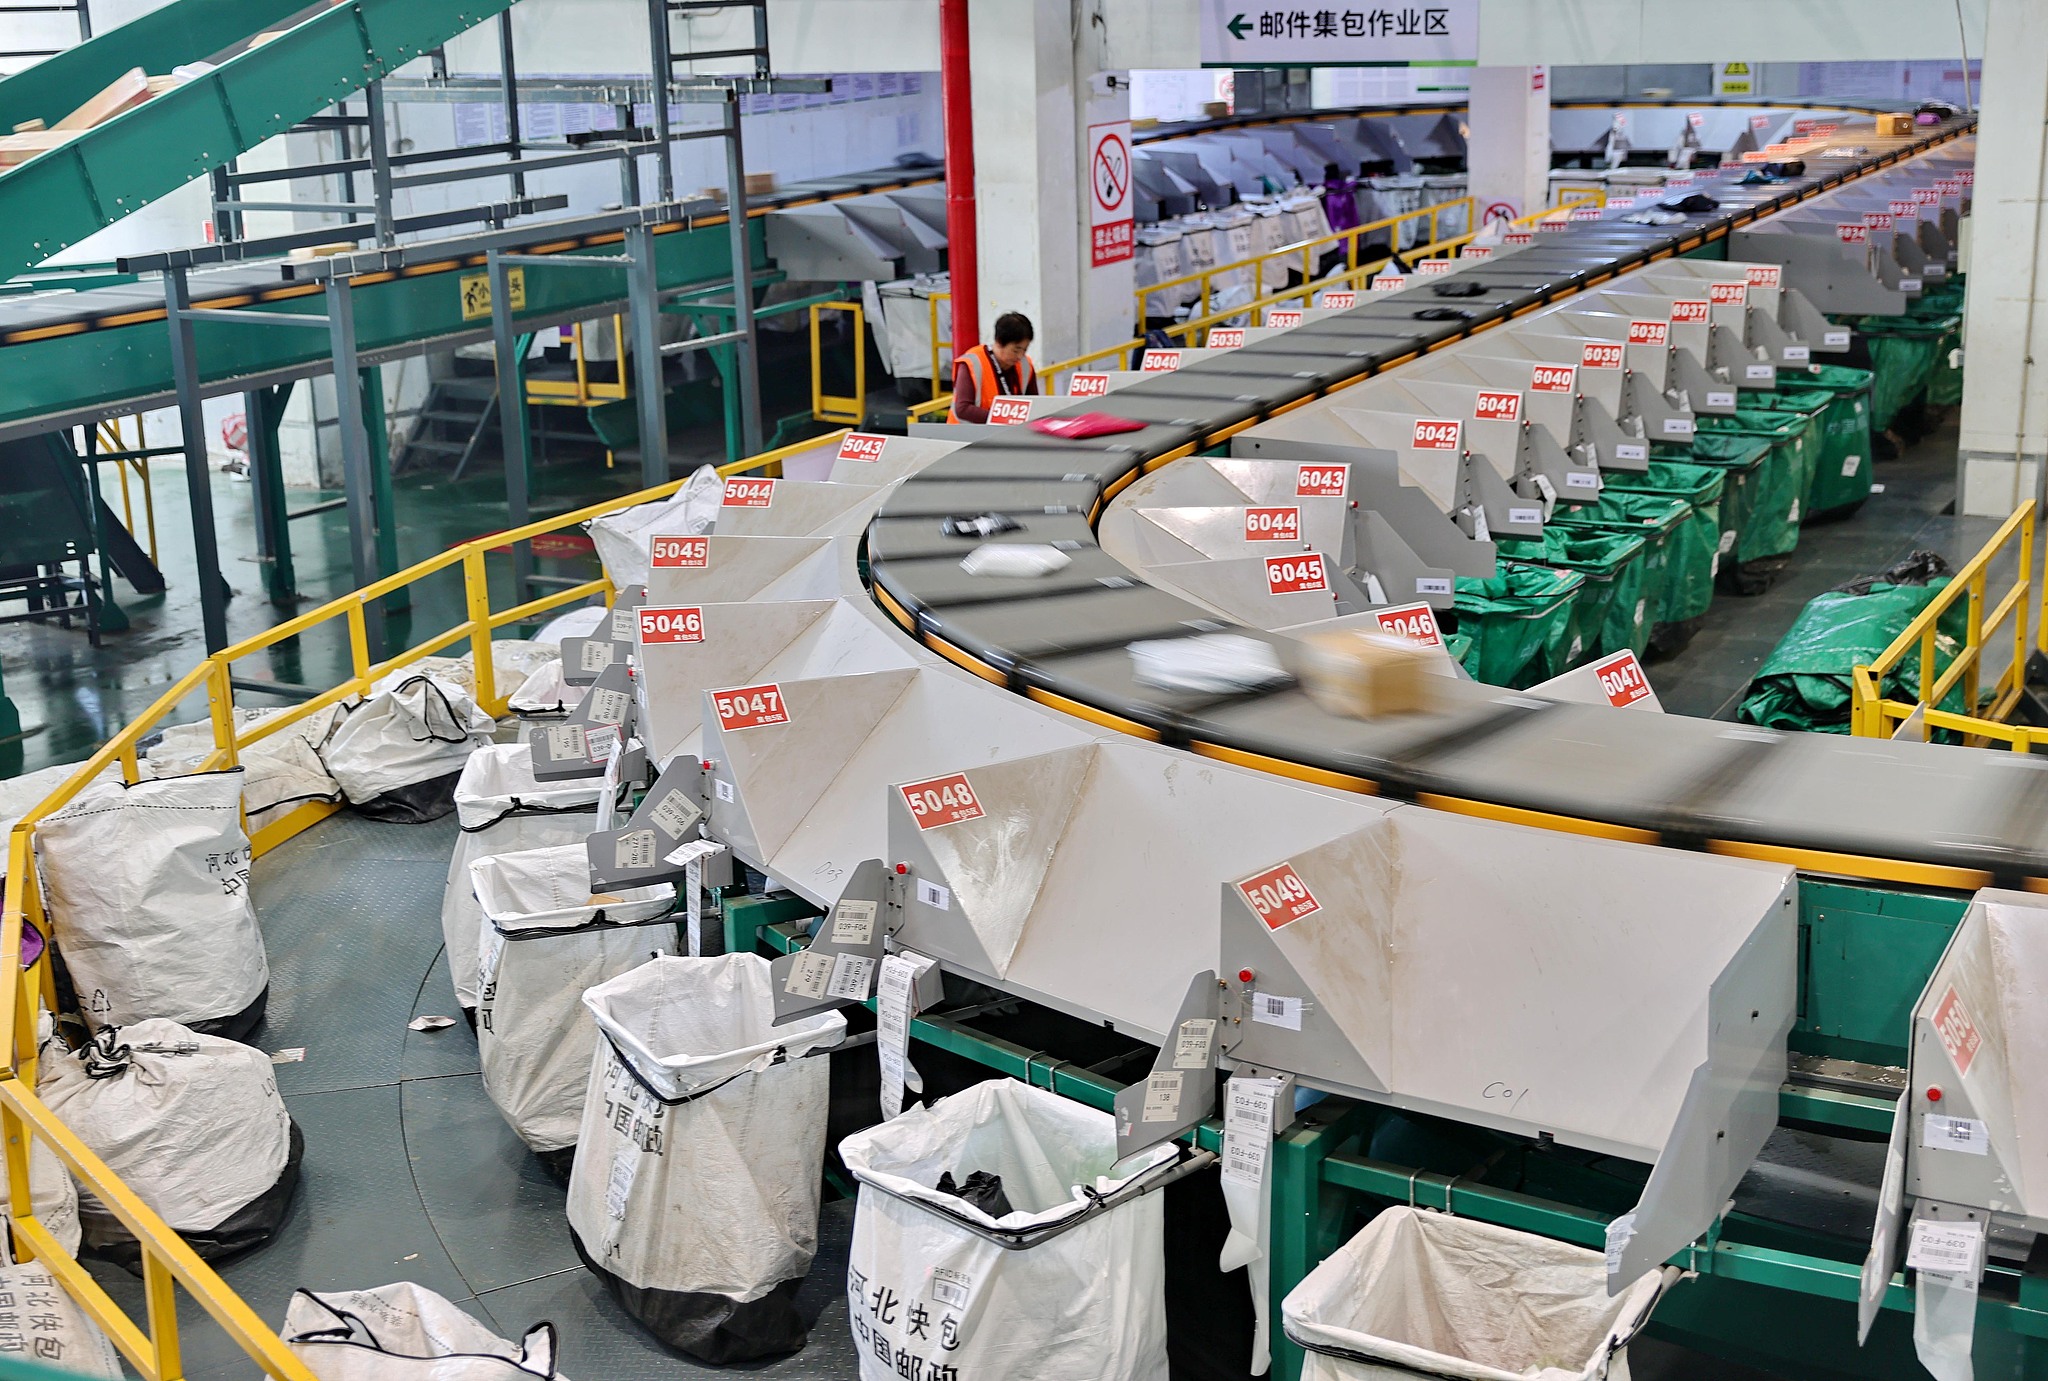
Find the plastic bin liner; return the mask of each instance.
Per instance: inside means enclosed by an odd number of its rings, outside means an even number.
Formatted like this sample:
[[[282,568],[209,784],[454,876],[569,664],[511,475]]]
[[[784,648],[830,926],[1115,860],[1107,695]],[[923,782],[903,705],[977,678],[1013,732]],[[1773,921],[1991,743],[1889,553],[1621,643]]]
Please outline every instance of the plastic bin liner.
[[[1574,603],[1557,674],[1600,656],[1624,650],[1645,651],[1650,627],[1647,585],[1646,537],[1612,529],[1547,525],[1540,539],[1500,539],[1497,544],[1500,554],[1524,561],[1579,572],[1586,578]],[[1660,538],[1657,553],[1660,570],[1663,544]]]
[[[1560,515],[1559,521],[1576,524],[1582,516],[1606,511],[1608,504],[1625,516],[1638,508],[1626,495],[1637,494],[1685,502],[1688,508],[1682,520],[1665,536],[1661,576],[1652,612],[1654,646],[1657,626],[1684,624],[1704,616],[1711,602],[1722,531],[1721,505],[1726,473],[1712,467],[1668,460],[1652,460],[1648,472],[1603,475],[1602,504]]]
[[[1810,600],[1755,676],[1737,710],[1738,720],[1774,728],[1841,734],[1850,733],[1854,666],[1873,662],[1949,582],[1945,576],[1923,585],[1872,584],[1866,594],[1832,590]],[[1919,657],[1916,649],[1886,677],[1882,691],[1888,697],[1911,701],[1919,698]],[[1940,666],[1959,649],[1967,607],[1960,603],[1936,630]],[[1967,710],[1959,686],[1939,708],[1961,713]]]
[[[1424,207],[1462,201],[1468,193],[1468,177],[1462,174],[1425,177],[1421,203]],[[1469,215],[1466,205],[1460,204],[1437,213],[1433,238],[1428,220],[1420,222],[1424,239],[1439,242],[1464,235],[1474,227],[1468,225]]]
[[[579,844],[594,830],[602,782],[597,779],[542,784],[534,777],[529,744],[488,744],[474,751],[465,765],[455,787],[455,804],[461,831],[453,849],[442,902],[441,918],[451,977],[459,1005],[471,1013],[476,1008],[478,943],[483,919],[469,865],[483,857]]]
[[[1252,232],[1253,253],[1261,255],[1272,253],[1297,240],[1290,233],[1293,221],[1280,202],[1264,201],[1245,205],[1253,213]],[[1298,254],[1294,256],[1281,256],[1263,261],[1255,289],[1258,296],[1279,291],[1287,286],[1291,265],[1298,270],[1300,259]]]
[[[1762,408],[1743,408],[1731,416],[1704,415],[1695,420],[1700,431],[1708,435],[1744,436],[1769,441],[1771,450],[1756,475],[1750,498],[1748,521],[1733,555],[1741,562],[1791,553],[1796,547],[1819,436],[1817,417],[1803,412],[1778,412]]]
[[[1810,366],[1811,373],[1780,373],[1777,391],[1749,395],[1753,405],[1772,411],[1796,412],[1813,418],[1817,428],[1811,474],[1802,510],[1802,521],[1852,512],[1868,498],[1872,475],[1868,400],[1870,372],[1831,366]],[[1819,371],[1829,370],[1825,385]]]
[[[46,1266],[36,1262],[0,1266],[0,1295],[16,1302],[0,1319],[0,1354],[35,1363],[44,1369],[34,1373],[56,1381],[65,1377],[97,1378],[101,1381],[120,1381],[125,1374],[120,1355],[95,1322],[73,1301]]]
[[[96,782],[36,826],[35,841],[47,907],[60,953],[88,1025],[99,1028],[161,1017],[213,1034],[243,1035],[261,1019],[268,987],[268,963],[250,892],[251,849],[239,815],[243,772],[232,770],[124,784],[115,779]]]
[[[722,1364],[795,1351],[808,1339],[794,1296],[815,1255],[830,1092],[830,1061],[819,1057],[843,1040],[846,1022],[838,1012],[822,1012],[775,1027],[769,962],[756,954],[654,959],[583,994],[598,1029],[568,1200],[568,1219],[579,1254],[627,1311],[662,1341],[707,1362]]]
[[[438,819],[453,809],[453,783],[473,749],[491,741],[496,723],[463,688],[435,675],[415,675],[370,696],[337,727],[322,753],[323,760],[353,808],[373,818],[403,823],[416,823]]]
[[[1524,689],[1559,673],[1549,669],[1567,648],[1572,603],[1586,579],[1580,573],[1503,560],[1498,562],[1495,576],[1485,579],[1462,577],[1456,579],[1454,604],[1459,630],[1473,639],[1463,665],[1477,682]]]
[[[328,772],[318,752],[347,712],[337,704],[238,749],[236,762],[243,771],[243,806],[249,831],[259,831],[302,803],[342,800],[341,788]],[[217,748],[211,720],[196,723],[170,726],[145,753],[142,776],[161,778],[197,773]],[[286,711],[236,708],[233,716],[239,734]]]
[[[1855,320],[1855,328],[1865,339],[1871,363],[1872,387],[1870,424],[1875,431],[1889,431],[1900,413],[1925,395],[1939,365],[1946,368],[1941,342],[1958,329],[1960,318],[1924,319],[1909,315],[1900,317],[1866,317]]]
[[[1664,1272],[1649,1272],[1610,1299],[1603,1254],[1491,1224],[1398,1206],[1385,1210],[1302,1280],[1282,1302],[1285,1334],[1307,1351],[1301,1381],[1389,1381],[1421,1375],[1473,1381],[1626,1381],[1626,1346],[1648,1321],[1664,1285]]]
[[[863,1381],[888,1381],[944,1364],[960,1375],[1018,1381],[1166,1381],[1168,1374],[1164,1301],[1163,1196],[1155,1192],[1108,1202],[1103,1196],[1137,1188],[1169,1169],[1178,1154],[1171,1145],[1151,1148],[1117,1164],[1114,1117],[1017,1081],[990,1080],[844,1139],[840,1156],[860,1185],[848,1275],[848,1300]],[[976,1171],[996,1175],[1012,1211],[998,1218],[937,1186],[944,1174],[961,1183]],[[1003,1235],[1035,1234],[1032,1245],[1004,1247]]]
[[[563,664],[559,656],[538,668],[517,685],[509,697],[507,707],[513,715],[521,718],[565,716],[579,706],[591,687],[584,685],[570,685],[566,680]]]
[[[295,1291],[279,1336],[319,1381],[568,1381],[556,1367],[557,1341],[553,1323],[538,1324],[517,1344],[502,1339],[449,1300],[412,1282],[400,1282],[368,1290],[329,1292]]]
[[[172,1021],[155,1019],[101,1029],[75,1053],[49,1042],[40,1061],[38,1094],[56,1115],[134,1192],[205,1259],[220,1260],[260,1245],[275,1235],[296,1188],[303,1142],[277,1091],[270,1056],[247,1045],[199,1033]],[[86,1193],[80,1204],[86,1250],[140,1271],[140,1248],[117,1219]]]
[[[471,875],[483,915],[479,935],[477,1019],[480,1063],[485,1089],[512,1127],[535,1152],[554,1153],[574,1147],[597,1030],[580,1000],[582,992],[675,947],[675,886],[665,883],[592,896],[585,847],[577,844],[482,858],[471,863]]]
[[[1178,278],[1188,271],[1185,263],[1184,232],[1177,222],[1166,222],[1155,225],[1138,227],[1135,235],[1134,286],[1144,287]],[[1188,284],[1146,294],[1143,310],[1146,318],[1171,319],[1192,296],[1194,285]]]
[[[664,499],[638,505],[591,520],[587,527],[604,571],[615,591],[648,582],[648,541],[652,535],[697,535],[712,531],[724,493],[724,481],[709,464],[692,473],[676,493]]]

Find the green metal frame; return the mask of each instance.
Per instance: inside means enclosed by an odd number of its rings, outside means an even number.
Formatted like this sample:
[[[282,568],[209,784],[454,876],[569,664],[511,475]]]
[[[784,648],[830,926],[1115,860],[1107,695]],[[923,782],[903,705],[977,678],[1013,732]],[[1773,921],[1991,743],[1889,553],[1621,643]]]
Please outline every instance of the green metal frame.
[[[0,176],[0,278],[13,277],[279,134],[509,7],[513,0],[345,0],[220,63],[212,71],[163,93]],[[303,8],[292,0],[178,0],[166,9],[96,38],[0,84],[0,128],[37,117],[53,123],[130,67],[162,74],[251,38]]]
[[[1636,1202],[1648,1167],[1531,1143],[1333,1096],[1308,1105],[1276,1141],[1271,1164],[1271,1297],[1273,1378],[1297,1381],[1305,1359],[1278,1327],[1282,1300],[1371,1214],[1395,1202],[1440,1210],[1591,1248],[1602,1249],[1608,1222]],[[1652,1332],[1723,1358],[1790,1376],[1898,1381],[1923,1377],[1911,1345],[1913,1292],[1895,1276],[1867,1347],[1855,1344],[1855,1308],[1863,1247],[1732,1213],[1671,1262],[1688,1273],[1660,1305]],[[1799,1005],[1792,1050],[1876,1063],[1903,1064],[1909,1011],[1966,908],[1967,896],[1800,880]],[[2048,1276],[1992,1267],[1980,1300],[1976,1350],[1980,1375],[2048,1376]],[[1123,1085],[941,1016],[914,1019],[912,1038],[1105,1111]],[[816,908],[791,895],[760,896],[735,892],[720,898],[728,952],[786,953],[798,947]],[[1875,1140],[1889,1134],[1894,1104],[1884,1097],[1788,1087],[1780,1093],[1780,1118],[1832,1134]],[[1206,1149],[1219,1149],[1220,1127],[1212,1120],[1189,1138]],[[1397,1160],[1371,1154],[1377,1133],[1402,1153]]]

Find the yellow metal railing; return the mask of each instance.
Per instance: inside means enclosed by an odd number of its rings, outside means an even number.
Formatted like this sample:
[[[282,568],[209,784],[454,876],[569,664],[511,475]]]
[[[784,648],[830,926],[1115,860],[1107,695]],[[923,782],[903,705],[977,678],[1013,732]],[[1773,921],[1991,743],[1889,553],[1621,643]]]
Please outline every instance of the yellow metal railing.
[[[1162,328],[1163,334],[1187,347],[1198,346],[1209,327],[1243,317],[1255,322],[1266,309],[1293,303],[1311,307],[1317,295],[1327,290],[1359,287],[1393,261],[1392,256],[1332,273],[1330,277],[1301,284]],[[1056,393],[1059,377],[1107,362],[1110,369],[1127,368],[1132,352],[1141,352],[1149,342],[1140,336],[1066,360],[1044,365],[1038,370],[1045,393]],[[1404,262],[1450,257],[1476,238],[1475,230],[1399,253]],[[1581,206],[1605,204],[1603,193],[1508,221],[1509,226],[1530,226],[1542,221],[1562,221]],[[909,420],[921,421],[947,413],[952,403],[948,393],[909,408]]]
[[[2048,730],[2004,722],[2025,689],[2025,664],[2031,650],[2048,651],[2048,612],[2042,608],[2048,593],[2036,568],[2036,505],[2030,500],[2014,511],[1987,542],[1877,658],[1853,669],[1852,734],[1889,739],[1899,725],[1913,719],[1927,730],[1953,731],[1972,747],[2001,743],[2016,751],[2029,752],[2037,742],[2048,747]],[[1918,699],[1914,704],[1892,699],[1883,694],[1887,679],[1917,653]],[[2013,582],[1987,611],[1991,567],[2009,552],[2016,558]],[[1982,686],[1987,651],[2006,641],[2008,623],[2011,658],[1986,694]],[[1940,623],[1958,605],[1966,607],[1961,646],[1941,636]],[[1956,692],[1969,714],[1937,708]]]
[[[138,480],[144,509],[146,532],[146,547],[152,564],[161,567],[156,528],[152,479],[148,456],[114,461],[119,481],[124,525],[131,535],[141,540],[145,534],[136,527],[131,484],[130,466]],[[136,439],[131,447],[126,440],[121,418],[106,419],[98,424],[97,439],[102,450],[121,452],[147,450],[143,413],[133,414]]]
[[[0,1135],[8,1176],[8,1209],[16,1258],[41,1260],[146,1381],[176,1381],[184,1375],[176,1306],[182,1286],[268,1376],[283,1381],[315,1380],[255,1312],[39,1100],[35,1092],[39,1008],[55,1003],[49,951],[25,972],[20,961],[25,925],[61,944],[61,926],[44,911],[32,845],[37,822],[68,804],[107,768],[118,763],[125,781],[139,780],[138,743],[197,693],[205,693],[215,746],[198,771],[233,767],[244,749],[341,700],[361,694],[385,674],[466,641],[473,654],[477,704],[497,716],[510,698],[496,687],[490,647],[494,632],[612,589],[603,576],[502,610],[493,609],[485,565],[488,552],[677,492],[681,480],[470,541],[222,650],[195,667],[103,746],[49,796],[27,811],[6,838],[5,910],[0,910],[0,1006],[11,1018],[6,1067],[0,1071]],[[80,1185],[118,1218],[140,1243],[147,1319],[136,1322],[60,1244],[37,1216],[31,1197],[30,1149],[39,1140],[65,1164]],[[232,671],[235,662],[316,628],[336,624],[347,631],[353,675],[341,685],[288,710],[245,725],[235,723]],[[381,662],[372,663],[364,609],[387,594],[459,565],[465,581],[465,622]],[[316,801],[299,807],[252,836],[252,852],[260,856],[340,808]],[[778,475],[785,456],[832,443],[843,431],[720,467],[723,476],[760,469]]]
[[[859,427],[865,420],[865,363],[866,341],[864,307],[859,301],[812,302],[809,308],[809,323],[813,419],[820,421]],[[826,394],[822,386],[823,352],[821,321],[824,312],[847,312],[853,319],[854,392],[851,396]]]
[[[587,322],[579,321],[572,324],[570,341],[574,370],[572,379],[528,379],[527,396],[529,404],[588,408],[599,402],[624,400],[631,396],[625,354],[626,327],[623,315],[614,314],[611,318],[614,344],[613,380],[592,379],[584,333]]]

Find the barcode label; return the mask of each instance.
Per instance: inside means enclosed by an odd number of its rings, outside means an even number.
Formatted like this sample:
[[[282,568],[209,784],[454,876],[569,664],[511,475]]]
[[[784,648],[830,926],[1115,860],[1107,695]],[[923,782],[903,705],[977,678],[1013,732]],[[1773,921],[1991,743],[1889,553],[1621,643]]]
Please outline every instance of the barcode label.
[[[840,953],[834,957],[827,994],[832,997],[855,1001],[863,1001],[867,998],[876,960],[870,957],[848,953]]]
[[[1178,1071],[1154,1071],[1148,1077],[1140,1121],[1146,1123],[1171,1123],[1178,1117],[1181,1100],[1184,1075]]]
[[[877,911],[877,903],[867,900],[842,899],[834,910],[831,933],[832,943],[850,946],[866,946],[872,942]]]
[[[627,870],[644,870],[652,867],[655,859],[656,839],[654,830],[644,829],[619,835],[615,842],[615,868]]]
[[[1253,1019],[1258,1023],[1278,1026],[1289,1030],[1300,1031],[1302,1022],[1302,999],[1266,993],[1254,993],[1251,998]]]
[[[784,991],[795,996],[816,1000],[824,998],[833,979],[835,967],[834,956],[806,950],[797,954],[784,984]]]
[[[1979,1119],[1954,1117],[1930,1113],[1924,1116],[1922,1148],[1960,1151],[1976,1155],[1988,1155],[1988,1132],[1985,1123]]]
[[[1179,1026],[1175,1041],[1172,1067],[1177,1070],[1205,1069],[1210,1061],[1217,1021],[1214,1017],[1183,1021]]]

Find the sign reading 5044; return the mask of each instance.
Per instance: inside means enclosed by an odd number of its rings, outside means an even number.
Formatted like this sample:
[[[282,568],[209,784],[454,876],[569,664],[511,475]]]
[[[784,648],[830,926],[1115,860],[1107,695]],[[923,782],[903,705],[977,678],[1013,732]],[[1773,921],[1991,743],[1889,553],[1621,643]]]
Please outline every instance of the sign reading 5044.
[[[715,691],[712,695],[721,729],[738,730],[790,722],[788,709],[777,684],[768,684]]]

